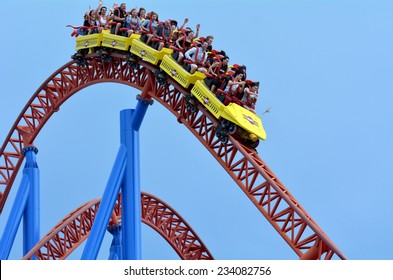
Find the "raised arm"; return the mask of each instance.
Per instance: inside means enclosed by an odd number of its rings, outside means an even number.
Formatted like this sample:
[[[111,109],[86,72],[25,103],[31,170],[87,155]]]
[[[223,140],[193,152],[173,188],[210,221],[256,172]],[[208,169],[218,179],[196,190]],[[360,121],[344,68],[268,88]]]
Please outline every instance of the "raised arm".
[[[185,18],[183,23],[178,29],[178,30],[182,30],[188,21],[188,18]]]
[[[184,35],[180,37],[176,40],[175,44],[179,49],[183,49],[183,46],[181,45],[180,44],[181,41],[185,39],[185,36]]]
[[[195,38],[199,38],[199,34],[200,24],[198,24],[197,23],[196,28]]]
[[[98,16],[98,12],[99,14],[101,7],[102,9],[103,4],[103,1],[101,0],[99,1],[99,5],[96,9],[96,13]]]

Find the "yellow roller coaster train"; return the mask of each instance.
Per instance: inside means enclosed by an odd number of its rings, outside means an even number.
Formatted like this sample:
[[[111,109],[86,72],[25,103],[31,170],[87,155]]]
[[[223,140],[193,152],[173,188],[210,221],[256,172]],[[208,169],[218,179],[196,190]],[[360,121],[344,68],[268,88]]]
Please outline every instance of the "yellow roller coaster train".
[[[256,114],[235,103],[230,103],[225,106],[207,86],[204,81],[206,75],[197,71],[193,74],[191,74],[175,61],[171,55],[173,50],[165,47],[158,51],[145,43],[140,39],[141,35],[137,34],[133,34],[129,37],[111,34],[108,29],[99,33],[76,37],[76,47],[77,53],[72,57],[84,67],[84,62],[83,55],[88,53],[99,52],[106,54],[114,51],[129,53],[139,59],[160,67],[161,73],[157,78],[159,83],[164,83],[167,76],[171,77],[174,80],[182,87],[189,90],[190,94],[185,96],[188,107],[193,111],[197,110],[196,102],[201,104],[221,123],[216,128],[216,136],[225,144],[228,140],[228,133],[238,138],[244,143],[252,148],[256,148],[259,143],[259,139],[266,140],[266,133],[262,124],[261,118]]]

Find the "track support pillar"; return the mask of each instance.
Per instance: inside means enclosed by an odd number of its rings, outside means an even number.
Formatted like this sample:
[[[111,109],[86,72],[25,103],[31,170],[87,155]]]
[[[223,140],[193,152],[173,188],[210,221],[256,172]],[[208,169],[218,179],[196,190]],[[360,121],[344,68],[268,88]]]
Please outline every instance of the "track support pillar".
[[[25,156],[26,160],[25,166],[23,172],[23,174],[27,175],[29,180],[30,185],[28,197],[26,202],[26,206],[24,211],[24,215],[23,238],[23,255],[25,255],[39,242],[40,238],[40,174],[36,159],[36,154],[38,153],[38,149],[33,146],[28,146],[23,149],[22,152]],[[32,259],[36,259],[33,256]]]
[[[141,227],[140,176],[139,133],[139,131],[133,129],[132,123],[135,118],[139,118],[141,116],[136,116],[135,110],[123,110],[121,113],[121,142],[127,149],[127,167],[122,188],[122,224],[123,228],[122,232],[123,252],[123,258],[128,259],[137,260],[141,259]]]
[[[23,176],[18,190],[9,216],[0,242],[0,260],[7,260],[11,251],[19,226],[23,216],[24,212],[30,189],[30,184],[28,176],[25,173]]]
[[[121,139],[121,144],[127,148],[127,168],[125,174],[124,183],[122,187],[122,229],[123,259],[130,260],[139,260],[142,258],[141,231],[141,203],[140,170],[140,158],[139,135],[139,130],[149,105],[153,104],[147,93],[151,91],[153,82],[151,76],[146,82],[141,95],[137,95],[138,103],[135,110],[128,109],[121,111],[120,115]]]
[[[96,259],[108,224],[123,180],[126,164],[127,151],[124,145],[120,145],[119,150],[106,187],[98,210],[91,230],[89,238],[87,240],[81,259],[84,260],[94,260]]]

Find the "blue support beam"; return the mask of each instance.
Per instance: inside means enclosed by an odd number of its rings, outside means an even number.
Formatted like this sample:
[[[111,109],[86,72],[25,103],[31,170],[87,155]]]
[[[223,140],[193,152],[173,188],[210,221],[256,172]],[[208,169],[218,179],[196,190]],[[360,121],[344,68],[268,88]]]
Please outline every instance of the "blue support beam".
[[[135,110],[123,110],[120,115],[121,121],[121,143],[127,147],[127,167],[122,188],[122,224],[123,228],[122,232],[123,252],[123,258],[126,259],[136,260],[141,259],[141,215],[139,162],[139,132],[132,128],[132,122],[135,117]]]
[[[36,155],[38,152],[38,148],[31,146],[23,148],[22,152],[25,156],[26,160],[25,167],[24,166],[23,174],[28,176],[30,185],[28,198],[26,204],[24,214],[23,225],[23,255],[25,255],[39,242],[40,238],[40,174],[36,159]],[[35,259],[35,255],[31,258]]]
[[[109,180],[104,193],[100,206],[84,250],[81,259],[87,260],[96,259],[104,236],[106,226],[108,223],[121,185],[122,203],[122,227],[117,229],[109,229],[113,236],[109,259],[128,259],[137,260],[141,259],[141,212],[140,169],[139,138],[139,130],[148,107],[153,101],[144,99],[138,95],[138,103],[135,110],[128,109],[121,111],[120,115],[121,133],[121,143],[118,155]],[[145,90],[150,89],[147,86]]]
[[[116,230],[112,228],[113,240],[109,259],[131,259],[136,260],[141,259],[141,209],[139,136],[140,128],[148,107],[153,101],[138,96],[138,103],[135,110],[122,110],[121,115],[121,144],[101,202],[81,259],[88,260],[96,259],[118,194],[122,185],[122,215],[123,231],[119,226]],[[23,238],[23,255],[27,254],[39,241],[40,235],[40,178],[38,166],[36,160],[37,148],[28,146],[22,151],[26,158],[26,162],[21,183],[3,235],[0,241],[0,259],[8,259],[22,216],[24,217]],[[151,87],[151,83],[145,87],[144,92],[148,92]]]
[[[123,181],[126,165],[127,151],[125,145],[120,145],[119,150],[106,187],[95,219],[84,249],[81,259],[84,260],[94,260],[96,259],[104,237],[105,231],[109,222],[110,217],[113,211],[114,206]]]
[[[23,176],[12,207],[0,242],[0,260],[8,260],[10,252],[12,247],[25,209],[26,203],[28,199],[30,188],[30,184],[28,175],[24,174]]]
[[[149,100],[143,99],[139,94],[137,98],[138,102],[134,112],[131,127],[132,125],[133,130],[138,131],[139,131],[140,128],[145,115],[149,105],[152,105],[152,100]]]
[[[121,111],[121,143],[127,147],[127,168],[122,189],[122,221],[123,229],[122,233],[123,251],[123,258],[129,260],[139,260],[142,258],[141,239],[141,207],[140,158],[139,135],[139,130],[150,102],[138,96],[138,103],[135,110],[130,110],[130,109]]]

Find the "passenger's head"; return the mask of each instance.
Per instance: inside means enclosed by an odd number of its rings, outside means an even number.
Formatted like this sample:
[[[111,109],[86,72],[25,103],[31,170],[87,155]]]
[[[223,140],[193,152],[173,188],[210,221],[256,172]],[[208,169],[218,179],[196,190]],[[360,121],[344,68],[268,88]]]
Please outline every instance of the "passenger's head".
[[[223,56],[221,60],[224,65],[228,65],[229,61],[229,57],[227,56]]]
[[[138,15],[139,17],[144,18],[146,15],[146,10],[145,9],[141,7],[139,10]]]
[[[164,22],[164,26],[167,28],[171,27],[171,22],[169,19]]]
[[[150,13],[150,20],[154,21],[158,21],[158,14],[153,11]]]
[[[236,78],[239,77],[240,79],[243,78],[244,74],[244,71],[238,69],[234,74],[235,79]]]
[[[208,45],[212,45],[214,38],[212,35],[210,35],[206,37],[205,40],[208,44]]]
[[[130,13],[132,13],[130,14],[134,17],[137,17],[138,13],[138,12],[136,8],[133,8]]]
[[[89,16],[93,18],[96,16],[96,11],[95,10],[91,10],[89,13]]]
[[[253,90],[257,90],[259,87],[259,82],[252,82],[249,84],[250,88],[252,88]]]
[[[126,4],[125,3],[121,3],[120,8],[120,10],[125,11],[126,11]]]
[[[107,9],[108,8],[104,6],[102,7],[101,8],[99,12],[100,15],[106,15]]]
[[[195,38],[195,34],[192,30],[187,33],[186,31],[186,33],[187,37],[191,39],[194,39]]]
[[[206,50],[208,46],[208,42],[206,40],[202,42],[201,46],[203,50]]]
[[[176,29],[178,25],[178,22],[175,20],[170,20],[170,24],[171,24],[173,29]]]

